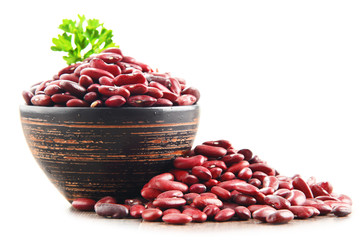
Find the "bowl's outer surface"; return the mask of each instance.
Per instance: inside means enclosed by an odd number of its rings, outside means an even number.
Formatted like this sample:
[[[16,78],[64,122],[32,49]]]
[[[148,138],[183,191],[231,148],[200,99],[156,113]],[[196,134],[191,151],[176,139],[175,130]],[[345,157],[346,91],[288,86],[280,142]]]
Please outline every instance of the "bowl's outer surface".
[[[199,106],[195,105],[191,106],[134,108],[70,108],[44,107],[21,105],[20,110],[21,120],[24,134],[32,154],[49,179],[70,202],[74,199],[80,197],[91,198],[95,200],[108,195],[121,199],[139,196],[141,187],[153,176],[171,169],[173,159],[191,148],[196,135],[199,119]]]

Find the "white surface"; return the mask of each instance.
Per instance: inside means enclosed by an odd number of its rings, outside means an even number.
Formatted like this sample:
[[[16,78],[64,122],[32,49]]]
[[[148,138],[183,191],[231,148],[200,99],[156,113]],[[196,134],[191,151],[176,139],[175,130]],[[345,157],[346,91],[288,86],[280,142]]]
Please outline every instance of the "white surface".
[[[0,200],[2,221],[0,239],[16,239],[32,237],[39,239],[98,239],[102,237],[123,238],[129,233],[149,239],[170,237],[175,239],[202,234],[209,238],[224,236],[257,238],[268,235],[270,240],[292,236],[296,239],[319,237],[330,239],[346,236],[358,226],[359,212],[358,168],[360,135],[359,92],[360,58],[359,1],[149,1],[12,1],[3,2],[0,11],[2,27],[0,42],[1,46],[1,73],[2,91],[0,184],[2,190]],[[314,176],[320,181],[327,180],[333,184],[335,192],[344,193],[352,197],[355,203],[352,215],[348,218],[320,218],[313,221],[297,221],[285,226],[273,226],[240,222],[219,224],[191,224],[184,227],[165,226],[161,224],[140,224],[135,220],[108,220],[71,211],[67,202],[47,180],[30,154],[23,136],[19,120],[18,105],[22,103],[21,91],[36,82],[50,78],[64,65],[61,54],[50,51],[51,39],[60,33],[57,28],[63,18],[75,19],[78,13],[102,20],[107,28],[113,29],[114,39],[125,53],[164,71],[168,71],[187,80],[189,84],[201,90],[201,121],[196,144],[206,140],[229,139],[238,148],[248,147],[282,173],[289,176],[298,173],[305,177]]]

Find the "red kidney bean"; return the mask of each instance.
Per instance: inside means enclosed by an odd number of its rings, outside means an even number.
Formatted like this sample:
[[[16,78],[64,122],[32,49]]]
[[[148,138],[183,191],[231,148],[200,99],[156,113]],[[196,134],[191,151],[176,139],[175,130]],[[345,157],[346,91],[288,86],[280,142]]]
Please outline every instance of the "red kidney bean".
[[[235,210],[235,215],[241,220],[247,220],[251,218],[251,213],[249,209],[243,206],[237,206],[236,208],[235,206],[234,212]]]
[[[147,93],[148,89],[146,85],[142,84],[131,84],[127,85],[123,85],[120,87],[123,87],[127,89],[128,91],[129,89],[130,94],[133,95],[141,95]],[[150,94],[149,97],[151,97]]]
[[[255,212],[255,211],[260,209],[263,208],[269,208],[275,210],[274,208],[268,205],[260,204],[254,204],[256,205],[251,205],[247,207],[251,213]]]
[[[203,212],[197,209],[192,209],[188,208],[190,209],[186,209],[181,213],[188,215],[192,218],[192,222],[199,222],[201,223],[206,221],[207,219],[207,215]]]
[[[340,195],[336,197],[341,201],[350,205],[352,205],[352,199],[348,196],[344,194],[338,194]]]
[[[204,163],[206,159],[204,156],[200,155],[195,155],[195,156],[184,158],[186,157],[178,157],[174,160],[173,164],[175,168],[182,169],[191,169],[196,166],[200,166]]]
[[[76,76],[80,76],[81,71],[86,68],[90,67],[90,64],[87,62],[83,62],[85,63],[80,63],[80,65],[79,65],[75,68],[74,72]]]
[[[170,208],[163,211],[163,216],[167,215],[165,214],[176,213],[180,213],[182,212],[178,209],[172,208]]]
[[[86,198],[77,198],[72,201],[72,207],[73,207],[78,210],[85,211],[93,211],[96,203],[94,200]]]
[[[145,209],[146,208],[142,205],[139,204],[135,205],[134,205],[130,207],[130,216],[134,218],[141,218],[142,214]]]
[[[223,161],[217,160],[213,160],[209,161],[205,161],[202,165],[203,166],[210,169],[215,167],[219,167],[220,168],[224,171],[227,170],[227,166],[226,165]]]
[[[141,73],[134,73],[132,74],[122,74],[115,77],[113,81],[115,85],[119,86],[133,84],[142,84],[146,85],[148,84],[146,79],[144,75]]]
[[[227,171],[230,172],[234,173],[235,175],[239,173],[242,169],[249,167],[249,163],[246,161],[241,161],[238,163],[234,164],[229,167]]]
[[[227,151],[227,155],[236,154],[237,154],[237,150],[232,147],[226,149]]]
[[[154,105],[157,101],[158,100],[150,96],[146,95],[134,95],[136,96],[131,96],[129,97],[127,102],[130,106],[137,107],[149,107]]]
[[[322,201],[330,200],[335,201],[339,201],[339,202],[341,201],[337,198],[330,196],[319,196],[315,198]]]
[[[76,63],[69,65],[66,67],[60,70],[58,73],[59,76],[66,73],[68,74],[73,73],[76,68],[83,63],[81,63],[80,61],[80,63]]]
[[[314,185],[310,185],[312,186],[310,187],[314,197],[323,196],[329,196],[330,194],[324,189],[319,185],[315,184]]]
[[[248,149],[242,149],[238,151],[238,153],[243,155],[244,156],[244,160],[248,161],[251,160],[251,159],[253,155],[252,151]]]
[[[315,207],[318,211],[319,209],[320,214],[318,215],[325,215],[331,212],[332,210],[332,208],[323,202],[323,201],[311,199],[306,199],[306,200],[303,205],[304,206],[308,206]]]
[[[98,81],[100,85],[111,86],[115,86],[114,82],[112,78],[105,76],[101,76],[103,77],[100,77]]]
[[[110,196],[106,196],[102,198],[96,202],[95,206],[96,206],[103,203],[111,203],[116,204],[117,202],[115,198]]]
[[[157,101],[153,106],[173,106],[173,104],[170,100],[163,98],[158,98]]]
[[[182,192],[178,190],[171,190],[163,192],[156,197],[156,199],[165,198],[182,198],[184,196],[183,192]]]
[[[146,220],[147,221],[154,221],[158,220],[162,217],[163,213],[160,209],[154,208],[150,208],[143,210],[142,215],[142,219]]]
[[[102,60],[106,63],[115,63],[121,61],[123,58],[123,56],[119,54],[112,52],[102,52],[102,53],[95,55],[94,55],[90,58],[98,58]]]
[[[86,75],[82,75],[81,77],[80,75],[79,81],[79,85],[80,85],[85,88],[87,88],[93,84],[93,80],[91,79],[92,78]]]
[[[192,219],[189,215],[180,213],[169,213],[171,214],[167,214],[162,217],[162,220],[167,223],[172,224],[184,224],[188,223],[192,221]]]
[[[177,95],[180,95],[181,91],[181,89],[179,81],[175,78],[170,77],[169,80],[170,85],[169,86],[170,90]]]
[[[110,78],[114,78],[114,76],[110,73],[107,71],[101,69],[88,67],[81,70],[80,75],[86,75],[94,79],[98,80],[100,77],[105,76]]]
[[[49,85],[44,89],[44,93],[47,95],[52,96],[52,95],[64,92],[62,88],[57,85]]]
[[[290,202],[291,205],[296,206],[303,205],[305,203],[306,197],[304,193],[302,191],[294,189],[295,190],[291,190],[289,195],[288,195],[286,199]]]
[[[234,173],[230,172],[227,172],[223,173],[220,177],[220,181],[226,181],[231,180],[236,178],[234,177],[236,177]]]
[[[178,190],[182,192],[186,192],[188,191],[188,187],[186,184],[179,182],[169,180],[159,179],[154,183],[156,189],[163,191],[174,190]]]
[[[279,182],[279,189],[285,189],[292,190],[293,188],[292,182],[280,181]]]
[[[102,60],[98,58],[93,58],[89,63],[91,68],[95,68],[104,70],[110,73],[114,76],[116,76],[120,74],[121,72],[121,70],[119,66],[115,65],[107,64]]]
[[[311,190],[309,186],[305,181],[303,178],[299,177],[295,177],[292,181],[293,188],[297,189],[301,191],[305,194],[306,198],[313,198],[313,195]]]
[[[199,194],[202,193],[206,192],[207,188],[204,184],[200,183],[196,183],[196,184],[191,185],[189,189],[190,192],[199,193]]]
[[[197,145],[194,150],[196,154],[205,155],[203,156],[211,157],[215,157],[215,158],[219,157],[223,157],[227,152],[225,148],[213,146],[207,145]]]
[[[169,172],[174,176],[175,180],[179,181],[183,181],[184,178],[189,175],[189,172],[185,170],[178,169],[174,169]]]
[[[171,93],[169,89],[164,85],[158,82],[151,81],[153,82],[150,82],[148,86],[151,87],[157,88],[158,89],[164,93],[166,92]],[[172,95],[176,96],[177,99],[177,95],[173,93],[172,94]]]
[[[201,180],[202,180],[206,181],[211,179],[212,177],[211,172],[206,168],[202,166],[194,166],[191,171],[193,175],[194,175],[200,179]]]
[[[263,207],[258,209],[253,212],[252,213],[252,217],[257,220],[259,220],[263,222],[266,222],[266,218],[271,214],[277,211],[276,209],[267,207]]]
[[[218,198],[216,194],[209,192],[203,192],[205,193],[200,193],[200,196],[214,198]]]
[[[61,80],[67,80],[77,83],[79,82],[79,78],[76,74],[72,73],[70,74],[63,74],[58,78]]]
[[[124,204],[130,206],[130,207],[134,205],[143,205],[144,203],[142,199],[136,198],[132,198],[130,199],[126,199],[124,200]]]
[[[232,197],[232,199],[233,201],[238,204],[244,206],[248,206],[256,204],[257,201],[256,200],[254,197],[250,196],[240,193],[236,194]]]
[[[341,202],[341,201],[325,200],[324,203],[329,206],[330,206],[332,210],[336,207],[339,206],[350,206],[349,204]]]
[[[325,181],[326,182],[320,182],[316,184],[318,185],[322,188],[328,193],[331,194],[333,191],[333,187],[329,182]]]
[[[119,95],[125,98],[125,99],[129,98],[130,94],[129,90],[126,89],[122,87],[110,86],[104,85],[100,85],[98,89],[98,92],[103,95],[106,96],[110,97],[111,96]]]
[[[256,171],[254,172],[253,173],[252,178],[254,178],[259,179],[262,183],[264,179],[264,178],[269,176],[265,173],[260,171]]]
[[[40,106],[49,106],[53,104],[51,97],[47,95],[43,94],[38,94],[40,95],[35,95],[31,98],[31,102],[33,105]]]
[[[183,90],[182,90],[181,94],[189,94],[195,96],[197,102],[200,98],[200,94],[199,90],[193,87],[188,87],[186,88]]]
[[[206,141],[201,144],[205,145],[209,145],[212,146],[221,147],[227,149],[233,146],[232,145],[229,140],[225,140],[221,139],[223,140],[210,141]]]
[[[275,170],[267,165],[263,163],[253,163],[249,165],[249,167],[253,172],[258,171],[264,172],[265,173],[269,176],[275,176]]]
[[[219,177],[221,176],[219,175],[221,175],[223,171],[222,169],[218,167],[213,167],[215,168],[210,168],[209,170],[211,173],[212,178],[215,179]]]
[[[87,92],[98,92],[98,90],[100,86],[100,84],[96,84],[96,83],[91,85],[87,88]]]
[[[70,93],[70,94],[75,96],[81,98],[85,95],[86,91],[86,89],[78,84],[74,82],[67,80],[61,80],[59,84],[60,87],[64,90]]]
[[[229,220],[235,215],[235,211],[234,210],[230,208],[226,208],[221,210],[215,215],[214,220],[220,222],[228,221]]]
[[[167,99],[174,103],[174,102],[178,103],[176,102],[179,96],[174,93],[170,92],[168,92],[164,91],[163,94],[163,98]],[[178,105],[180,105],[179,103]]]
[[[336,206],[333,210],[333,214],[338,217],[344,217],[350,214],[351,214],[352,211],[350,206],[344,206],[338,205],[340,206]]]
[[[215,205],[220,208],[223,206],[223,202],[220,200],[216,198],[204,196],[198,196],[200,197],[196,197],[193,201],[194,206],[199,209],[203,209],[208,205]]]
[[[266,217],[266,222],[271,223],[278,224],[282,224],[287,223],[292,220],[294,219],[294,214],[290,211],[285,209],[283,210],[277,210],[277,211],[270,214]]]
[[[245,183],[245,181],[238,179],[234,179],[232,180],[224,181],[219,183],[218,186],[223,188],[229,191],[236,190],[238,189],[235,189],[236,187],[237,186]]]
[[[24,97],[25,102],[27,105],[31,105],[32,103],[31,104],[31,99],[34,95],[31,91],[25,90],[22,92],[23,99]]]
[[[173,197],[169,198],[157,198],[153,201],[153,205],[162,209],[165,208],[165,209],[170,208],[177,208],[185,205],[186,204],[186,200],[183,198],[178,198]]]
[[[163,192],[157,189],[146,187],[141,190],[141,196],[146,199],[148,200],[152,200],[156,198],[158,195],[162,193]]]
[[[105,106],[110,107],[120,107],[126,103],[126,99],[123,97],[119,95],[115,95],[110,97],[105,101]]]
[[[152,181],[156,181],[161,179],[162,180],[172,180],[170,181],[174,180],[174,175],[171,173],[167,172],[165,173],[159,174],[155,176],[150,179],[150,183]]]
[[[193,105],[197,100],[195,96],[189,94],[185,94],[178,97],[174,100],[173,100],[172,96],[171,99],[168,97],[166,97],[170,95],[166,93],[165,92],[163,97],[176,102],[177,105],[182,106],[189,105]]]
[[[84,101],[80,99],[71,99],[67,101],[66,104],[67,107],[88,107],[90,106],[89,103]]]
[[[279,186],[279,182],[277,178],[274,176],[267,176],[263,179],[262,184],[263,182],[263,187],[270,187],[274,189],[275,190],[277,190]]]
[[[219,181],[215,179],[211,179],[205,182],[204,183],[205,186],[210,189],[211,187],[216,186],[219,182]]]
[[[211,192],[215,194],[217,196],[222,200],[223,200],[227,201],[231,199],[231,193],[227,190],[223,188],[218,186],[215,186],[211,188]]]
[[[265,195],[270,195],[274,194],[275,190],[271,187],[264,187],[258,190],[260,191],[260,192]]]
[[[153,97],[157,99],[160,98],[162,98],[163,94],[158,88],[151,87],[147,87],[147,91],[146,91],[148,95]]]
[[[264,199],[265,203],[271,206],[272,206],[277,209],[286,209],[290,207],[291,206],[290,202],[286,199],[280,196],[276,195],[266,195]]]
[[[51,99],[54,103],[61,104],[65,103],[71,99],[76,99],[76,97],[68,94],[55,94],[51,96]]]
[[[252,170],[250,168],[246,167],[244,167],[244,168],[240,170],[237,176],[239,179],[244,180],[245,180],[245,181],[250,179],[252,176]]]
[[[188,204],[190,205],[196,197],[200,196],[200,194],[192,192],[190,193],[188,193],[183,196],[184,200],[185,199],[187,203]]]
[[[129,209],[124,205],[120,204],[106,203],[102,203],[95,206],[95,211],[97,215],[105,217],[116,218],[118,219],[127,217],[129,213]]]
[[[123,56],[122,52],[119,48],[113,47],[109,48],[108,48],[102,51],[102,53],[113,53]]]
[[[313,207],[305,206],[290,206],[289,209],[295,216],[297,218],[304,219],[312,217],[314,213]]]
[[[224,164],[231,165],[235,163],[239,163],[239,162],[244,160],[244,156],[241,154],[228,154],[226,155],[220,159],[226,163]]]
[[[260,187],[261,185],[261,181],[259,179],[253,178],[249,180],[248,179],[248,183],[256,187]]]
[[[91,103],[97,100],[98,98],[98,94],[95,92],[89,92],[85,94],[83,98],[84,100],[85,101],[89,103]]]
[[[209,204],[211,205],[206,205],[203,210],[203,211],[207,216],[208,219],[213,219],[218,212],[220,212],[220,208],[218,206],[214,205]]]
[[[35,95],[40,94],[44,92],[44,90],[51,81],[52,83],[52,80],[47,80],[42,82],[38,85],[37,86],[34,93]]]
[[[194,175],[190,174],[188,175],[184,178],[182,182],[188,185],[190,185],[195,184],[199,182],[199,179]]]

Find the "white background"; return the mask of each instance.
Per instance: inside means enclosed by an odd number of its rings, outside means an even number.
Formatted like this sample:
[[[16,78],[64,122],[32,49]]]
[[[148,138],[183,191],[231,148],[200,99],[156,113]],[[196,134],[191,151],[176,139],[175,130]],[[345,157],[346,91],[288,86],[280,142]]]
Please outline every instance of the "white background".
[[[1,4],[0,14],[1,30],[0,40],[1,52],[1,137],[0,184],[1,239],[16,239],[32,237],[39,239],[97,239],[107,237],[114,239],[139,236],[150,238],[180,238],[202,234],[208,238],[217,237],[265,237],[277,239],[292,236],[297,239],[316,237],[333,239],[347,235],[358,226],[359,180],[359,170],[360,116],[359,112],[360,42],[360,1],[354,1],[194,1],[34,1],[6,1]],[[315,176],[320,181],[330,181],[334,186],[334,192],[350,195],[355,203],[352,214],[347,218],[321,218],[310,221],[294,221],[289,225],[275,226],[237,222],[219,224],[191,224],[184,227],[165,226],[160,224],[141,224],[136,220],[108,220],[74,212],[66,201],[48,181],[32,157],[24,139],[19,119],[18,105],[23,103],[20,92],[34,83],[51,78],[60,69],[65,66],[61,53],[50,51],[51,39],[61,32],[57,28],[63,18],[77,19],[77,14],[85,14],[87,18],[96,18],[105,23],[105,27],[113,29],[114,39],[126,55],[132,56],[164,72],[168,71],[187,80],[188,84],[201,90],[201,118],[196,144],[208,140],[229,139],[236,148],[249,148],[286,176],[298,173],[305,177]]]

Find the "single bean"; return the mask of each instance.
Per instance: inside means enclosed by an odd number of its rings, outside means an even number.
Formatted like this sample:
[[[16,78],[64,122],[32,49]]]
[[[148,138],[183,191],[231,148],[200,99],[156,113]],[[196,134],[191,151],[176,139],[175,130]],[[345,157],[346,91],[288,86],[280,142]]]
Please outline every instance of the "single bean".
[[[184,224],[188,223],[192,221],[192,219],[189,215],[180,213],[169,213],[171,214],[167,214],[162,217],[162,220],[167,223],[172,224]]]
[[[205,196],[198,196],[200,197],[196,197],[193,201],[194,206],[199,209],[203,209],[208,205],[215,205],[220,208],[223,206],[223,202],[220,200],[219,199]]]
[[[219,175],[221,175],[223,171],[222,169],[218,167],[213,167],[215,168],[211,168],[209,169],[211,173],[212,178],[215,179],[219,177],[221,176]]]
[[[204,180],[205,181],[210,180],[212,176],[210,170],[202,166],[194,166],[191,170],[192,174],[199,178],[200,180]]]
[[[329,196],[330,194],[324,189],[319,185],[315,184],[310,186],[312,193],[314,197],[321,196]]]
[[[262,184],[263,182],[263,187],[270,187],[275,190],[277,190],[279,187],[279,183],[278,179],[274,176],[267,176],[263,179]]]
[[[183,181],[184,178],[189,175],[189,172],[185,170],[179,169],[174,169],[169,172],[174,176],[175,180],[179,181]]]
[[[137,204],[139,205],[134,205],[130,207],[130,216],[134,218],[141,218],[142,214],[145,209],[146,208],[142,205]]]
[[[114,82],[112,78],[105,76],[101,76],[103,77],[100,77],[98,81],[100,85],[111,86],[115,86]]]
[[[198,183],[199,183],[199,179],[194,175],[190,174],[185,177],[184,178],[182,181],[184,183],[188,185],[192,185]]]
[[[186,209],[181,213],[188,215],[192,218],[192,222],[205,222],[207,219],[207,215],[203,212],[197,209],[192,209],[188,208],[190,209]]]
[[[90,106],[89,103],[80,99],[78,99],[74,98],[76,99],[71,99],[66,102],[66,106],[69,107],[88,107]]]
[[[338,217],[344,217],[350,214],[352,211],[350,206],[338,206],[333,209],[333,211],[334,215]]]
[[[163,93],[167,92],[170,93],[172,92],[164,85],[158,82],[153,81],[151,82],[150,82],[148,86],[151,87],[157,88],[158,89]],[[176,96],[177,99],[177,95],[172,93],[172,94]]]
[[[262,184],[260,180],[256,178],[251,178],[253,179],[248,180],[248,183],[254,186],[259,188],[261,185]]]
[[[176,102],[179,96],[172,92],[170,92],[164,91],[163,93],[163,97],[161,97],[169,100],[174,103],[175,102]]]
[[[83,63],[79,62],[79,63],[75,63],[68,66],[60,70],[58,73],[59,76],[66,73],[68,74],[73,73],[76,68]]]
[[[89,92],[85,94],[83,98],[84,100],[85,101],[89,103],[91,103],[97,100],[98,98],[98,94],[95,92]]]
[[[158,98],[157,101],[153,106],[173,106],[173,104],[170,100],[163,98]]]
[[[260,191],[260,192],[265,195],[270,195],[274,194],[275,190],[271,187],[264,187],[258,190]]]
[[[223,188],[218,186],[215,186],[211,188],[211,192],[215,194],[221,199],[227,201],[231,199],[231,193],[227,190]]]
[[[62,88],[57,85],[48,85],[44,90],[44,92],[45,94],[51,96],[55,94],[62,93],[65,91]]]
[[[287,210],[283,209],[285,210],[277,210],[277,211],[270,214],[266,217],[266,222],[271,223],[278,224],[282,224],[287,223],[292,220],[294,219],[294,215],[291,211]]]
[[[228,221],[229,220],[235,215],[235,211],[234,210],[230,208],[226,208],[221,210],[215,215],[214,220],[220,222]]]
[[[121,74],[114,78],[114,84],[118,86],[126,85],[131,84],[141,84],[148,85],[147,81],[145,77],[142,73],[136,73],[132,74]]]
[[[156,199],[165,198],[182,198],[184,196],[183,192],[182,192],[178,190],[171,190],[163,192],[156,197]]]
[[[90,104],[90,107],[99,107],[103,106],[103,102],[100,100],[96,100]]]
[[[294,188],[299,190],[303,192],[305,194],[306,198],[313,198],[313,195],[311,190],[309,186],[303,178],[299,177],[295,177],[292,181],[292,184]]]
[[[186,204],[186,200],[184,198],[180,198],[173,197],[169,198],[157,198],[153,201],[153,205],[162,209],[165,208],[165,209],[170,208],[177,208],[185,205]]]
[[[117,202],[115,198],[111,196],[106,196],[102,198],[96,202],[95,206],[103,203],[111,203],[116,204]]]
[[[160,209],[154,208],[149,208],[144,210],[143,209],[142,215],[142,219],[146,220],[147,221],[155,221],[159,219],[160,219],[163,214],[163,213]]]
[[[53,104],[53,102],[50,96],[43,94],[38,94],[40,95],[35,95],[31,98],[31,102],[33,105],[40,106],[49,106]]]
[[[249,209],[243,206],[236,206],[234,210],[237,217],[241,220],[247,220],[251,218],[251,213]]]
[[[129,213],[129,209],[125,206],[121,204],[106,203],[102,203],[95,206],[95,212],[100,216],[113,218],[117,218],[118,219],[127,217]]]
[[[265,173],[269,176],[275,176],[275,170],[267,165],[268,164],[260,163],[253,163],[249,165],[249,167],[253,172],[258,171],[264,172]]]
[[[182,192],[186,192],[188,191],[188,187],[186,184],[179,182],[169,180],[159,179],[154,183],[156,189],[161,190],[159,191],[177,190],[181,191]]]
[[[156,198],[158,195],[162,193],[163,192],[157,189],[146,187],[141,190],[141,196],[146,199],[148,200],[152,200]]]
[[[218,206],[214,205],[213,205],[209,204],[211,205],[206,205],[203,210],[203,211],[207,216],[208,219],[210,219],[214,218],[216,214],[220,211],[220,208]]]
[[[255,211],[260,209],[263,208],[269,208],[275,210],[276,210],[276,209],[268,205],[260,204],[254,204],[256,205],[251,205],[247,207],[251,213],[255,212]]]
[[[256,171],[254,172],[253,173],[252,178],[254,178],[259,179],[262,183],[264,179],[264,178],[269,176],[265,173],[261,171]]]
[[[247,181],[248,180],[252,177],[252,173],[253,174],[251,169],[247,167],[243,167],[245,168],[242,168],[239,172],[237,176],[239,179]]]
[[[227,149],[233,146],[232,145],[229,140],[225,140],[221,139],[223,140],[210,141],[206,141],[201,144],[205,145],[209,145],[212,146],[221,147]]]
[[[227,152],[225,148],[215,146],[205,145],[197,145],[194,150],[196,154],[205,155],[203,156],[212,157],[223,157]]]
[[[253,212],[252,213],[252,217],[257,220],[259,220],[263,222],[266,222],[266,218],[271,214],[277,211],[276,209],[267,207],[263,207],[258,209]]]
[[[223,188],[229,191],[236,190],[238,189],[235,189],[236,187],[237,186],[245,183],[245,181],[238,179],[234,179],[232,180],[224,181],[219,183],[218,186]]]
[[[31,99],[34,95],[31,91],[25,90],[22,92],[22,95],[27,105],[31,105],[32,103],[31,104]]]
[[[333,191],[333,187],[329,182],[325,181],[326,182],[320,182],[316,184],[318,185],[322,188],[328,193],[331,194]]]
[[[220,181],[228,181],[236,178],[235,174],[231,172],[227,172],[223,173],[220,177]]]
[[[218,198],[217,195],[211,192],[203,192],[205,193],[200,193],[200,196],[214,198]]]
[[[235,163],[239,163],[239,162],[244,160],[244,156],[241,154],[235,153],[237,154],[228,154],[221,158],[221,160],[225,162],[227,165],[231,165]]]
[[[276,195],[266,195],[264,199],[265,203],[276,208],[277,209],[286,209],[290,207],[291,206],[290,202],[286,199],[280,196]]]
[[[297,218],[304,219],[312,217],[314,213],[313,207],[305,206],[290,206],[289,209],[295,216]]]
[[[306,199],[306,198],[305,194],[301,191],[296,189],[292,190],[291,190],[289,195],[286,198],[290,203],[293,206],[299,206],[304,204]]]
[[[95,55],[92,56],[92,58],[98,58],[102,60],[106,63],[115,63],[121,61],[123,58],[123,56],[119,54],[112,52],[102,52],[102,53]]]
[[[193,105],[196,101],[197,103],[197,101],[196,97],[190,94],[185,94],[183,95],[182,95],[178,97],[174,100],[172,101],[175,101],[177,105],[182,106],[189,105]],[[165,96],[168,94],[164,93],[164,98],[168,98],[170,100],[172,100],[172,97],[171,99],[167,97]]]
[[[74,82],[67,80],[61,80],[61,82],[59,84],[60,87],[65,91],[69,92],[72,95],[81,98],[85,95],[86,91],[86,89],[78,84]]]
[[[190,192],[195,193],[200,193],[198,194],[206,192],[207,188],[204,184],[200,183],[196,183],[196,184],[191,185],[189,189]]]
[[[323,202],[323,201],[311,199],[306,199],[306,200],[303,205],[304,206],[308,206],[315,207],[318,211],[319,209],[320,215],[325,215],[331,212],[332,210],[332,208]]]
[[[227,171],[230,172],[234,173],[235,175],[239,173],[242,169],[249,167],[249,162],[247,161],[241,161],[238,163],[234,164],[229,167]]]
[[[218,167],[222,169],[223,171],[227,170],[227,166],[226,165],[223,161],[219,160],[213,160],[209,161],[205,161],[202,165],[203,166],[210,169],[211,168]]]
[[[242,149],[238,151],[238,153],[243,155],[244,156],[244,160],[248,161],[252,158],[253,154],[251,150],[247,149]]]
[[[72,74],[63,74],[58,78],[61,80],[67,80],[77,83],[79,82],[79,77],[74,73],[70,73]]]
[[[149,107],[154,105],[157,101],[158,100],[150,96],[146,95],[136,95],[134,96],[130,96],[127,101],[129,105],[136,107]]]
[[[110,73],[107,71],[101,69],[89,67],[81,70],[80,75],[86,75],[94,79],[98,80],[100,77],[105,76],[109,77],[110,78],[114,78],[114,76]]]
[[[127,88],[125,89],[129,90],[130,94],[133,95],[141,95],[147,93],[148,89],[146,85],[142,84],[130,84],[128,85],[122,85],[122,87]],[[150,94],[149,96],[151,97]]]
[[[126,199],[124,200],[124,204],[129,206],[138,205],[143,205],[144,203],[142,199],[136,198],[129,198],[131,199]]]
[[[91,77],[90,77],[86,75],[82,75],[81,77],[80,75],[79,81],[79,85],[80,85],[85,88],[87,88],[94,83]]]
[[[238,204],[244,206],[248,206],[256,204],[257,201],[256,200],[254,197],[250,196],[240,193],[236,194],[232,197],[232,199],[233,201]]]
[[[196,166],[201,166],[205,161],[206,159],[207,158],[201,155],[195,155],[197,156],[187,157],[178,157],[174,160],[173,164],[175,168],[182,169],[191,169]]]
[[[120,107],[126,103],[126,99],[122,96],[118,95],[116,95],[109,97],[105,102],[105,106],[110,107]]]
[[[200,194],[192,192],[186,194],[182,197],[186,200],[187,204],[188,204],[190,205],[196,197],[200,196]]]
[[[293,188],[292,182],[284,181],[279,181],[279,189],[285,189],[292,190]]]
[[[147,87],[147,91],[146,91],[148,95],[153,97],[157,99],[162,98],[163,94],[158,88],[151,87]]]
[[[125,99],[129,98],[130,94],[130,91],[122,87],[111,86],[103,85],[98,87],[98,92],[103,95],[106,96],[110,97],[112,96],[119,95],[125,98]]]
[[[55,94],[51,96],[51,99],[54,103],[59,104],[64,104],[71,99],[76,99],[76,97],[68,94]]]
[[[94,83],[96,84],[92,84],[87,88],[87,92],[98,92],[98,90],[100,86],[100,84]]]
[[[165,214],[176,213],[180,213],[182,212],[178,209],[172,208],[170,208],[163,211],[163,216],[167,215]]]
[[[83,63],[80,63],[82,64],[78,65],[74,71],[74,73],[78,76],[80,76],[81,71],[86,68],[89,68],[90,66],[91,65],[87,62]]]
[[[184,91],[183,89],[181,93],[182,95],[187,94],[189,94],[195,96],[197,102],[200,98],[200,94],[199,90],[193,87],[188,87],[184,89]]]
[[[169,80],[170,84],[169,87],[171,91],[177,95],[180,95],[181,89],[180,83],[179,82],[176,78],[170,77]]]
[[[73,207],[78,210],[85,211],[93,211],[96,203],[94,200],[87,198],[77,198],[72,201],[72,207]]]

